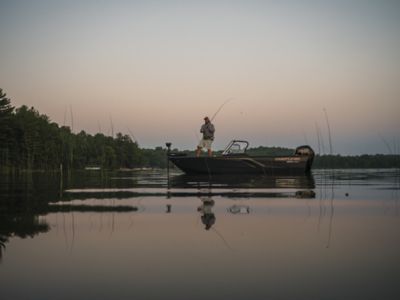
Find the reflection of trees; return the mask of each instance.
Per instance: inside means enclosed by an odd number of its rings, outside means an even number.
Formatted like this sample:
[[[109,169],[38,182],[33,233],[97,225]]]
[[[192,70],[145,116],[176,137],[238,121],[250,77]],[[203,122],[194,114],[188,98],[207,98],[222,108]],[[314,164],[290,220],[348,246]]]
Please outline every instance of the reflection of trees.
[[[2,254],[4,248],[5,250],[5,244],[8,240],[8,238],[0,234],[0,263],[2,259]]]
[[[21,238],[32,237],[40,233],[50,231],[50,226],[46,222],[39,220],[39,216],[28,214],[21,215],[2,215],[0,221],[0,262],[2,257],[2,251],[6,248],[6,244],[9,240],[10,237],[16,236]]]
[[[49,205],[45,212],[42,213],[48,213],[71,212],[127,212],[138,211],[138,207],[134,206],[130,206],[126,205],[127,206],[119,205],[115,206],[99,205],[78,205],[58,204],[52,204],[54,205]]]

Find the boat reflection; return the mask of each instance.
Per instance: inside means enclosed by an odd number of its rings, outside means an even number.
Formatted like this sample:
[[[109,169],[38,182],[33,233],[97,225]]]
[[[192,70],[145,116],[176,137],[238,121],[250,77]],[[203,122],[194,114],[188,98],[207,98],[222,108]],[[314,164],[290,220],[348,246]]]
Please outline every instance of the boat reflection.
[[[285,176],[259,176],[244,175],[240,176],[226,175],[211,176],[197,175],[179,175],[171,176],[167,186],[163,185],[148,187],[122,188],[82,189],[72,189],[64,191],[62,197],[62,201],[82,200],[91,199],[123,199],[143,197],[165,197],[169,198],[176,197],[221,196],[231,198],[244,198],[255,197],[274,198],[279,197],[288,198],[314,198],[316,193],[312,190],[316,187],[313,176],[309,175]],[[167,208],[167,212],[170,212],[171,208]]]
[[[231,206],[226,210],[230,213],[235,214],[249,214],[250,212],[250,206],[246,205],[239,205],[235,204]]]
[[[239,175],[215,175],[211,176],[205,175],[189,175],[184,174],[180,175],[174,176],[170,178],[170,187],[173,188],[255,188],[253,189],[266,188],[270,189],[274,188],[278,188],[311,189],[315,188],[315,182],[312,174],[304,175],[287,176]]]

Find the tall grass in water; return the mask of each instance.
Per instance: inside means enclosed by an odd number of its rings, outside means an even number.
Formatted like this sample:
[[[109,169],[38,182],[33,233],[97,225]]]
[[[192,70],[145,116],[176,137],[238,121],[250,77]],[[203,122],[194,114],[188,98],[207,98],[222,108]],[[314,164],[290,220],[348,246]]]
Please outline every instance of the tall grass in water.
[[[332,143],[331,132],[329,120],[327,112],[325,108],[323,109],[327,125],[328,133],[329,143],[330,155],[334,154],[333,153],[333,148]]]

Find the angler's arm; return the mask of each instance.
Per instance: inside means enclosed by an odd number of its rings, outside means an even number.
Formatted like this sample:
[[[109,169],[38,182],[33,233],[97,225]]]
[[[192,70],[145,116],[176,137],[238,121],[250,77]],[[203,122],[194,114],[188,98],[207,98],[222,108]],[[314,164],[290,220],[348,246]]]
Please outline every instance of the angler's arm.
[[[210,124],[208,127],[208,130],[212,133],[216,132],[215,131],[215,129],[214,125]]]

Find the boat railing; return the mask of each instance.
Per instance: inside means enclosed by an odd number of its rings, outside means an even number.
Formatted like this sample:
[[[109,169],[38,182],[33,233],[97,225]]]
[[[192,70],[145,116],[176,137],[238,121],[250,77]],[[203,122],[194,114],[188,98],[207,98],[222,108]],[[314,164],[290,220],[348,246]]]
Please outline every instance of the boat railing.
[[[230,155],[246,154],[247,149],[249,145],[249,144],[247,141],[243,140],[232,140],[225,149],[222,153],[223,156]]]

